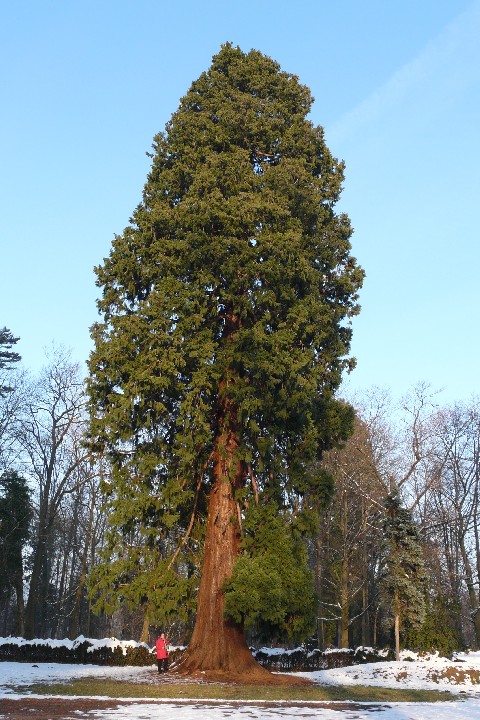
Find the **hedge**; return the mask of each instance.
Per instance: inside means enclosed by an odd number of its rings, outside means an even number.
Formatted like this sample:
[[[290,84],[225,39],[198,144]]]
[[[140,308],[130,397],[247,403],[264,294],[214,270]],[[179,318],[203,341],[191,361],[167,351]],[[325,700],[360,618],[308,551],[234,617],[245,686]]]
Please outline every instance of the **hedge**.
[[[66,640],[25,640],[21,638],[0,638],[0,661],[21,662],[47,662],[117,666],[149,666],[156,663],[155,649],[143,643],[119,641],[113,638],[107,638],[103,640],[90,640],[81,636],[74,641]],[[275,649],[269,648],[251,649],[253,655],[260,664],[270,670],[282,672],[303,671],[314,671],[363,663],[383,661],[392,658],[390,654],[370,648],[319,650],[311,650],[301,647],[293,650]],[[181,647],[170,648],[170,663],[174,662],[180,658],[185,648]]]

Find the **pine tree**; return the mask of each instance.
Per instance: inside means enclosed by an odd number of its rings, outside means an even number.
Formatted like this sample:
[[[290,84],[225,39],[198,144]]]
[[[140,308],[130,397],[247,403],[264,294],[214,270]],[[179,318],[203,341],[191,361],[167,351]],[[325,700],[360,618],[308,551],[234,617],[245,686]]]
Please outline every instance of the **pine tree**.
[[[333,211],[343,183],[343,164],[336,161],[325,145],[322,129],[306,120],[313,101],[309,89],[258,51],[243,52],[227,43],[213,59],[211,67],[194,82],[163,132],[154,138],[152,165],[141,201],[123,234],[115,237],[109,257],[96,269],[98,286],[104,290],[98,306],[103,319],[91,329],[95,347],[90,359],[91,439],[92,448],[108,455],[112,465],[112,501],[128,515],[128,505],[117,490],[132,483],[155,504],[155,522],[182,528],[179,543],[185,548],[196,520],[205,524],[205,539],[195,629],[182,665],[185,670],[258,671],[244,640],[243,622],[225,615],[224,586],[241,551],[242,519],[247,507],[257,503],[265,493],[283,508],[301,512],[306,497],[314,496],[319,477],[314,469],[322,452],[350,433],[354,412],[334,398],[344,372],[354,365],[348,356],[352,331],[347,320],[359,310],[355,300],[364,275],[351,255],[349,218]]]
[[[24,547],[30,535],[30,525],[33,513],[31,502],[31,493],[26,480],[16,472],[12,471],[3,473],[0,478],[0,594],[8,594],[11,589],[15,590],[16,596],[16,631],[20,636],[24,636],[24,606],[23,585],[24,581],[23,552]]]
[[[386,516],[384,531],[387,545],[384,571],[382,581],[383,594],[394,624],[396,659],[399,660],[400,650],[400,629],[402,625],[418,628],[424,622],[426,608],[424,587],[426,578],[422,549],[419,533],[410,511],[402,506],[398,490],[394,487],[385,500]]]
[[[19,362],[22,357],[11,348],[18,342],[19,338],[12,335],[11,331],[5,327],[0,329],[0,398],[7,393],[12,391],[12,387],[2,383],[4,371],[11,369],[13,363]]]

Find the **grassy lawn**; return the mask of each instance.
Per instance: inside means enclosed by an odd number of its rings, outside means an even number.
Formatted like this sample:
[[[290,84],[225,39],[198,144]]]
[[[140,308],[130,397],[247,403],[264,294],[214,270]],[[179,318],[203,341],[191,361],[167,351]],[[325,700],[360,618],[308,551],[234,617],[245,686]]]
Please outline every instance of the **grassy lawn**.
[[[359,686],[350,687],[342,686],[304,686],[300,687],[270,686],[227,685],[208,683],[171,683],[147,684],[92,678],[83,678],[60,684],[36,684],[21,688],[17,687],[16,691],[68,696],[106,696],[116,698],[128,698],[191,699],[203,699],[274,701],[278,700],[293,701],[344,701],[349,700],[359,702],[430,702],[455,699],[455,695],[445,692],[393,689]]]

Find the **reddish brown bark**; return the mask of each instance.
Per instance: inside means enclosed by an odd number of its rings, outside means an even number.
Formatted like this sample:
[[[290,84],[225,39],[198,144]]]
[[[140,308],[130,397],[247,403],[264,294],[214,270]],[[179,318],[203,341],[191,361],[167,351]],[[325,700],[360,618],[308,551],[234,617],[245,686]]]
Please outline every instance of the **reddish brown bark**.
[[[245,641],[243,624],[224,618],[224,594],[222,590],[225,580],[231,576],[234,562],[240,551],[241,532],[235,490],[240,489],[245,481],[245,466],[239,460],[237,454],[239,442],[235,408],[227,398],[219,401],[218,431],[213,454],[213,472],[214,482],[210,493],[202,575],[199,592],[197,617],[191,641],[186,652],[178,666],[180,672],[211,671],[222,671],[240,674],[264,675],[269,677],[269,673],[255,661]],[[225,388],[224,384],[220,389],[220,398]]]

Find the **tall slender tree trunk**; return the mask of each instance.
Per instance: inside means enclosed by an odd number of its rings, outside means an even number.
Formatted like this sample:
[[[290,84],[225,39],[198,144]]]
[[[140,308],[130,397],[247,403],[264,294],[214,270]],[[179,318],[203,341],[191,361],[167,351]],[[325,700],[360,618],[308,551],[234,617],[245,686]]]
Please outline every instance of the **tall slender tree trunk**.
[[[367,539],[367,514],[366,505],[364,500],[362,497],[362,584],[362,608],[361,631],[362,644],[364,647],[369,645],[369,619],[368,608],[369,604],[368,585],[368,562]]]
[[[343,556],[341,560],[340,583],[340,598],[341,612],[339,634],[339,648],[348,648],[349,644],[350,606],[349,583],[350,577],[350,562],[348,540],[348,502],[346,490],[344,490],[342,498],[341,523],[341,527],[343,543]]]
[[[345,548],[341,566],[341,610],[340,627],[339,648],[349,648],[349,616],[350,612],[349,591],[349,559]]]
[[[178,667],[179,671],[216,671],[267,676],[271,674],[255,661],[246,643],[243,624],[224,617],[224,598],[223,585],[231,575],[234,562],[240,551],[241,532],[239,511],[235,494],[245,483],[245,466],[238,460],[237,453],[239,443],[235,407],[223,393],[226,387],[221,385],[219,395],[218,431],[214,447],[213,464],[213,485],[210,493],[202,574],[198,599],[198,612],[191,641]]]
[[[64,633],[66,625],[65,619],[68,611],[66,606],[67,602],[68,593],[65,592],[67,573],[67,568],[69,557],[66,547],[63,553],[61,572],[57,573],[57,578],[60,577],[60,581],[55,584],[58,589],[58,596],[60,603],[60,613],[58,614],[53,637],[59,638],[64,637],[63,633]]]
[[[75,592],[75,599],[70,621],[69,638],[74,639],[79,635],[80,629],[80,618],[82,601],[87,578],[87,567],[88,555],[92,538],[94,515],[94,510],[96,495],[92,492],[90,503],[88,525],[82,554],[81,565],[81,572]]]
[[[38,615],[41,614],[43,626],[43,619],[46,609],[46,597],[44,606],[40,607],[44,597],[44,586],[42,580],[50,535],[53,522],[52,509],[49,499],[52,481],[52,474],[55,455],[50,458],[47,470],[45,486],[42,490],[43,499],[40,499],[37,539],[34,549],[32,569],[27,602],[25,610],[25,638],[32,639],[38,631]]]
[[[56,604],[51,604],[49,595],[50,591],[51,568],[52,564],[51,560],[53,555],[51,534],[49,533],[45,550],[40,580],[39,593],[39,597],[37,605],[36,622],[38,637],[42,638],[53,637],[51,627],[54,616],[58,609]]]
[[[322,607],[322,603],[323,555],[323,530],[321,526],[316,538],[316,563],[315,584],[315,588],[319,602],[319,605],[317,611],[317,619],[316,623],[317,633],[317,644],[319,648],[323,650],[325,646],[323,620],[318,614]]]
[[[470,607],[470,615],[472,619],[475,635],[475,644],[477,650],[480,646],[480,606],[474,580],[472,567],[470,562],[465,544],[465,538],[463,532],[459,538],[459,546],[465,570],[465,582],[468,594]]]
[[[86,624],[86,637],[91,637],[92,613],[92,602],[89,598],[88,605]],[[93,568],[95,565],[95,543],[94,539],[95,531],[94,527],[92,534],[92,541],[90,545],[90,568]]]
[[[68,531],[67,538],[64,548],[60,578],[60,582],[57,583],[61,612],[57,620],[56,626],[57,630],[53,632],[53,637],[63,638],[68,626],[66,619],[68,615],[68,607],[72,591],[72,575],[74,572],[76,553],[74,549],[74,538],[78,522],[78,500],[76,500],[74,507],[74,515]],[[67,589],[67,578],[69,564],[71,568],[69,587]]]
[[[362,646],[365,647],[369,645],[369,628],[368,619],[369,621],[368,612],[368,588],[365,581],[365,583],[362,589],[362,607],[361,630],[361,638]]]
[[[44,527],[42,520],[40,520],[39,533],[34,553],[34,558],[30,582],[28,597],[25,612],[25,638],[30,639],[34,638],[36,631],[36,624],[37,610],[41,597],[41,581],[46,549],[48,534]]]
[[[25,613],[23,587],[23,562],[20,557],[20,569],[15,575],[14,580],[14,584],[16,596],[15,631],[19,637],[23,637],[25,633],[25,625],[24,621]]]
[[[397,611],[395,614],[395,626],[394,630],[395,634],[395,651],[396,661],[400,661],[400,616]]]
[[[399,600],[397,592],[395,590],[393,609],[394,607],[394,625],[395,647],[395,657],[396,661],[400,661],[400,621]]]
[[[0,602],[0,614],[3,615],[2,633],[2,637],[7,637],[9,633],[8,630],[8,611],[10,599],[10,593],[8,593],[4,600]]]
[[[461,607],[460,577],[462,573],[460,571],[460,552],[456,534],[452,530],[449,522],[445,521],[442,526],[443,547],[443,551],[446,561],[450,591],[450,595],[458,609]],[[464,637],[464,631],[461,619],[461,612],[455,613],[454,624],[463,640]]]

